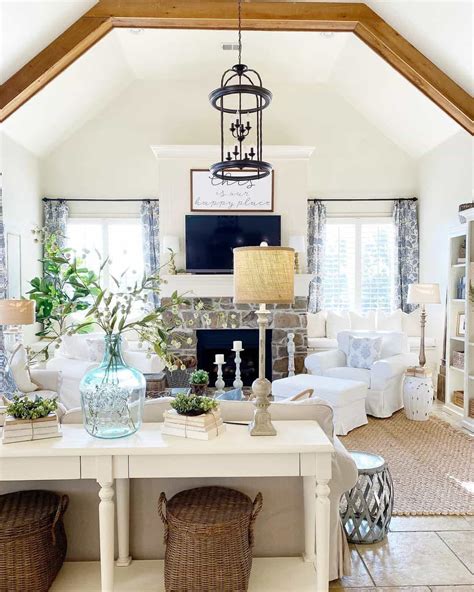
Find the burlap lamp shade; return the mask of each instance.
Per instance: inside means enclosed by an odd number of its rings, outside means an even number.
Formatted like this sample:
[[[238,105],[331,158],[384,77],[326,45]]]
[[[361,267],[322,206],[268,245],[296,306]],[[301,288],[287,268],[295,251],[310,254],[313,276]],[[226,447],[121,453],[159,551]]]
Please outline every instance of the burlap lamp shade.
[[[275,247],[266,246],[262,247],[240,247],[234,249],[234,303],[267,304],[291,304],[294,300],[294,250],[287,247]]]
[[[35,323],[35,302],[31,300],[24,300],[4,299],[0,301],[0,325],[29,325]]]

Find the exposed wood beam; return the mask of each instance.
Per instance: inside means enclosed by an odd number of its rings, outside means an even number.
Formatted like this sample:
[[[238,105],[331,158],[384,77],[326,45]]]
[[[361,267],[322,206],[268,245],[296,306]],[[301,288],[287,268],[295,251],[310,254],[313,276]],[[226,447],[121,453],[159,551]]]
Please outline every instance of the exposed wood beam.
[[[364,4],[357,3],[287,2],[252,1],[242,4],[243,28],[248,30],[301,31],[347,31],[355,34],[465,129],[474,135],[474,99],[376,14]],[[107,33],[115,27],[142,28],[219,29],[234,29],[236,25],[236,0],[134,0],[102,0],[89,11],[45,49],[0,87],[0,121],[4,120]]]
[[[111,18],[82,17],[9,79],[0,88],[0,121],[3,121],[17,109],[43,88],[52,80],[112,29]]]

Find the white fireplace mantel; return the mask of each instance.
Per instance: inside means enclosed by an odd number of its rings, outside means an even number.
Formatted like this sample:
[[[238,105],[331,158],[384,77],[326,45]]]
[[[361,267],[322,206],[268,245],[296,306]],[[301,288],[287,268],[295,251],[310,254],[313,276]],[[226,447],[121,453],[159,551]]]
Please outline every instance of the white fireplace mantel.
[[[180,295],[185,294],[190,297],[210,298],[215,297],[233,297],[233,275],[229,274],[180,274],[176,275],[165,275],[161,277],[166,281],[162,288],[162,297],[169,297],[176,290]],[[310,274],[295,274],[295,297],[307,297],[309,292],[309,283],[314,276]]]

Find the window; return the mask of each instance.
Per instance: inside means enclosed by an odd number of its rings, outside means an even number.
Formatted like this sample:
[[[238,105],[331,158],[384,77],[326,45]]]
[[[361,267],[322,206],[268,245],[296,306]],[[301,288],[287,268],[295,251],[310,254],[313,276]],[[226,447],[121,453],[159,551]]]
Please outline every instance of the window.
[[[391,219],[379,218],[351,219],[329,218],[327,222],[325,258],[323,272],[324,308],[334,310],[357,310],[363,312],[376,309],[391,311],[394,298],[394,271],[395,261],[394,238],[394,227]]]
[[[132,285],[143,276],[144,268],[141,224],[138,219],[103,219],[73,218],[68,221],[66,245],[81,253],[86,251],[85,260],[87,266],[98,273],[102,261],[109,256],[111,263],[103,269],[103,284],[115,292],[117,288],[111,277],[118,279],[121,288]]]

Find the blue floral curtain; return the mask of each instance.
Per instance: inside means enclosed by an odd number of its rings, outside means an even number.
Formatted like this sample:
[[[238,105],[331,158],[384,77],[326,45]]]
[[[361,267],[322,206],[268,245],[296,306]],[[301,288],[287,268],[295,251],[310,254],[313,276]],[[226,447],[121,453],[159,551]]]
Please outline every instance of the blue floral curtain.
[[[396,258],[395,281],[395,308],[399,308],[408,313],[413,311],[417,306],[407,303],[408,286],[413,283],[418,283],[419,279],[419,234],[417,201],[413,200],[400,200],[394,201],[393,218],[395,229],[395,248]]]
[[[320,200],[308,201],[308,250],[307,254],[308,262],[308,272],[314,275],[309,287],[308,308],[308,312],[317,312],[323,308],[323,266],[325,242],[326,230],[326,207]]]
[[[44,201],[43,211],[44,215],[44,228],[51,234],[55,234],[57,242],[60,247],[64,247],[65,243],[67,227],[67,223],[69,215],[69,207],[65,201]]]
[[[153,273],[158,271],[160,267],[160,247],[159,224],[159,200],[144,200],[141,204],[141,216],[143,241],[145,272],[148,274]],[[159,299],[157,295],[154,295],[153,300],[155,305],[159,306]]]
[[[13,394],[17,391],[16,385],[9,369],[7,355],[5,348],[3,332],[3,326],[0,324],[0,392],[8,398],[11,398]],[[7,278],[6,255],[6,248],[4,228],[3,217],[3,210],[2,189],[0,186],[0,299],[5,299],[7,296]]]

